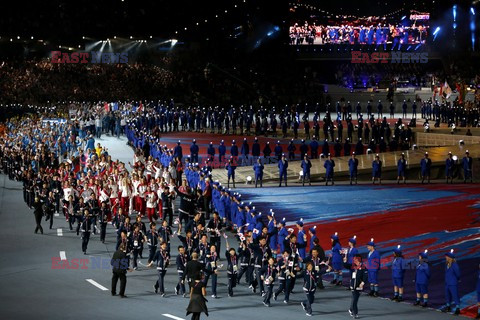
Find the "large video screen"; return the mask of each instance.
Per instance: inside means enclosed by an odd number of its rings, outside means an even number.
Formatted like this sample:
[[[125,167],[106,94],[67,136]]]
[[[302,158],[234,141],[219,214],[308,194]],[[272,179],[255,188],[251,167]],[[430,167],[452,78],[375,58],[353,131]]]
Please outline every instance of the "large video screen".
[[[388,13],[383,16],[372,16],[336,15],[316,7],[302,7],[298,4],[290,6],[291,18],[289,31],[290,33],[290,45],[313,45],[344,44],[375,45],[392,44],[392,46],[400,46],[404,44],[424,44],[430,35],[429,28],[430,14],[427,12],[420,12],[413,10],[392,13]]]

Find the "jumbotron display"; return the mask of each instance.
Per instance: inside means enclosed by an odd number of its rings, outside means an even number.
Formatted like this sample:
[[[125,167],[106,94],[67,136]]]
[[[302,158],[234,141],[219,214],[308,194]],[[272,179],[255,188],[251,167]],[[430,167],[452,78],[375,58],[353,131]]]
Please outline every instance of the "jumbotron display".
[[[319,10],[314,10],[320,14],[302,15],[304,14],[297,14],[297,8],[291,8],[292,18],[289,30],[290,34],[290,45],[311,45],[344,44],[376,45],[391,44],[395,47],[405,44],[425,44],[430,34],[429,25],[430,17],[430,13],[411,10],[407,12],[398,12],[387,14],[383,16],[373,16],[335,15],[325,11]]]

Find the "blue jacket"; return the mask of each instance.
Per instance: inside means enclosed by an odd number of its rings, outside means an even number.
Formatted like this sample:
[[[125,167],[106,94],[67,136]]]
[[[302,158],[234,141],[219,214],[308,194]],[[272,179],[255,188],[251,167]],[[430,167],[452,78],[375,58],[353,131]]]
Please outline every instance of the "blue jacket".
[[[430,173],[431,161],[429,158],[425,159],[426,158],[423,158],[420,163],[421,169],[422,174],[426,173]]]
[[[238,156],[238,147],[236,145],[232,145],[230,151],[231,155],[234,156]]]
[[[249,146],[247,142],[245,141],[244,141],[241,148],[241,154],[244,155],[248,155],[249,153]]]
[[[395,257],[392,263],[392,277],[395,278],[404,278],[405,271],[405,267],[403,258],[401,257]]]
[[[305,232],[302,230],[303,231],[299,231],[297,237],[298,249],[299,255],[303,260],[306,256],[306,247],[307,245]]]
[[[331,252],[332,250],[332,264],[339,263],[343,262],[343,259],[341,253],[342,248],[340,244],[338,242],[332,247]]]
[[[92,138],[88,139],[88,140],[86,144],[86,150],[91,149],[93,152],[95,149],[95,140]]]
[[[235,172],[236,166],[230,165],[232,164],[227,164],[225,168],[227,170],[228,176],[234,176]]]
[[[312,166],[311,162],[308,160],[309,161],[302,160],[301,167],[303,170],[304,175],[306,173],[310,173],[310,170]]]
[[[198,145],[194,144],[193,143],[190,147],[190,153],[193,154],[198,154],[199,150],[199,149]]]
[[[353,264],[353,260],[354,256],[358,254],[358,249],[354,247],[352,248],[348,248],[346,256],[347,258],[347,264]]]
[[[255,173],[255,177],[256,176],[260,177],[263,176],[264,165],[263,164],[255,163],[253,167]]]
[[[285,239],[288,235],[289,234],[286,228],[284,227],[282,227],[278,232],[277,242],[279,243],[280,247],[280,251],[283,255],[283,253],[285,249],[284,245]]]
[[[452,173],[453,169],[454,163],[453,159],[449,158],[447,158],[446,161],[446,165],[445,172],[446,176],[448,176]]]
[[[175,145],[173,157],[177,157],[181,159],[183,156],[182,147],[179,145],[177,145],[176,147]]]
[[[367,270],[372,271],[379,271],[380,269],[380,255],[378,251],[376,250],[372,251],[374,252],[369,252],[368,255],[367,265],[366,266]]]
[[[213,156],[215,155],[215,148],[213,146],[209,146],[207,150],[207,154]]]
[[[372,169],[373,173],[377,173],[381,174],[382,163],[381,161],[377,162],[378,161],[373,161],[372,164]]]
[[[329,176],[333,175],[335,164],[334,160],[329,160],[327,159],[324,164],[324,168],[326,169],[326,174]]]
[[[460,279],[460,270],[458,265],[457,262],[453,262],[449,268],[446,265],[445,270],[445,285],[448,286],[457,286]]]
[[[274,148],[274,152],[277,157],[281,156],[283,152],[283,148],[279,145],[278,145]]]
[[[352,173],[356,173],[357,172],[358,164],[358,159],[355,158],[355,159],[350,158],[348,163],[349,167],[349,171],[352,175]]]
[[[312,153],[317,153],[318,151],[319,145],[317,141],[315,140],[314,140],[310,142],[310,149]]]
[[[428,263],[424,262],[423,263],[419,263],[417,266],[416,273],[415,281],[417,284],[426,285],[429,283],[430,275],[430,271]]]
[[[279,161],[278,164],[279,172],[282,173],[286,173],[287,171],[288,165],[288,161],[286,160],[284,161]]]
[[[258,142],[254,142],[252,146],[252,156],[260,156],[260,144]]]
[[[219,154],[223,156],[226,154],[226,147],[224,145],[220,145],[218,148]]]
[[[406,160],[403,159],[399,159],[397,163],[397,166],[398,172],[405,172],[406,168]]]
[[[470,157],[464,157],[462,160],[462,166],[464,170],[472,170],[472,158]]]

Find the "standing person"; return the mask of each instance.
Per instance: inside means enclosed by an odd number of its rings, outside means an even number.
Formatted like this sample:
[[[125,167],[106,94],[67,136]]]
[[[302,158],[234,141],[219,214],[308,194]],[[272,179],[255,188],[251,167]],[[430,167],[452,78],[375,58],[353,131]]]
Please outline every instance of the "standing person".
[[[428,263],[428,255],[427,257],[428,250],[423,251],[425,252],[419,254],[419,262],[416,268],[415,284],[416,290],[416,301],[414,304],[415,306],[419,305],[423,296],[423,302],[422,307],[428,307],[428,286],[430,278],[430,271]]]
[[[355,156],[355,152],[352,152],[351,158],[350,158],[348,163],[349,169],[350,181],[350,185],[354,184],[353,183],[354,180],[356,185],[357,183],[358,165],[359,161],[358,160]]]
[[[208,281],[211,276],[212,280],[212,298],[217,298],[217,287],[218,267],[218,263],[219,257],[217,254],[215,245],[210,246],[210,253],[209,251],[206,255],[206,264],[204,274],[205,272],[205,279],[204,277],[205,286],[208,286]]]
[[[275,260],[273,257],[269,257],[268,260],[268,264],[263,267],[260,271],[261,282],[263,280],[266,291],[264,297],[263,303],[266,307],[270,307],[270,301],[273,293],[273,289],[275,280],[278,270],[276,265],[275,264]]]
[[[82,237],[81,235],[82,243],[82,250],[85,255],[86,253],[92,229],[92,219],[90,219],[90,215],[88,210],[86,208],[84,211],[84,218],[81,224],[81,229]]]
[[[306,299],[301,304],[306,313],[307,316],[312,316],[312,305],[314,301],[315,294],[317,285],[317,280],[320,275],[325,273],[330,272],[331,268],[321,270],[318,272],[315,270],[313,262],[309,261],[306,265],[306,269],[304,273],[304,282],[303,289],[306,295]]]
[[[303,175],[302,176],[302,186],[306,185],[305,184],[305,180],[308,178],[309,185],[311,186],[311,182],[310,171],[312,166],[311,162],[306,154],[305,154],[304,158],[302,161],[301,166]]]
[[[203,267],[202,263],[198,261],[198,254],[197,252],[193,252],[191,256],[191,260],[187,262],[185,269],[184,276],[184,282],[186,279],[191,289],[195,283],[196,278],[197,276],[201,278]]]
[[[236,287],[237,282],[238,266],[238,257],[236,252],[234,248],[230,248],[227,238],[226,240],[226,249],[227,249],[225,254],[226,256],[227,262],[228,292],[228,296],[231,297],[233,296],[233,288]]]
[[[102,202],[102,205],[100,211],[100,225],[101,229],[100,234],[100,239],[102,243],[105,243],[106,231],[107,226],[108,222],[111,218],[111,212],[107,205],[107,202]]]
[[[154,222],[150,223],[150,230],[148,230],[146,235],[148,247],[149,249],[149,256],[147,261],[148,263],[152,262],[153,259],[157,250],[158,240],[158,234],[156,230],[156,224],[157,223]]]
[[[375,250],[375,246],[374,239],[371,237],[371,241],[367,243],[368,255],[368,261],[366,267],[368,274],[368,279],[370,286],[370,291],[369,296],[379,297],[378,274],[379,269],[380,271],[380,256],[379,251]]]
[[[469,178],[471,183],[473,182],[473,173],[472,169],[473,165],[473,161],[472,157],[469,156],[469,152],[470,151],[466,150],[464,158],[462,160],[462,165],[464,172],[464,184]]]
[[[445,164],[445,169],[446,183],[448,184],[450,179],[450,183],[453,183],[453,175],[454,163],[453,156],[451,152],[449,152]]]
[[[274,294],[274,300],[277,300],[278,295],[283,292],[285,293],[284,303],[287,304],[289,300],[290,291],[292,280],[295,276],[296,255],[290,255],[289,250],[285,249],[282,253],[282,255],[278,263],[278,274],[279,286]]]
[[[404,185],[406,182],[406,170],[407,162],[405,158],[405,155],[402,151],[401,158],[398,160],[397,165],[397,184],[401,183],[400,182],[400,179],[404,179],[403,180]]]
[[[334,184],[334,179],[333,179],[335,163],[333,159],[332,160],[331,155],[332,154],[328,153],[328,157],[326,161],[324,163],[324,167],[326,171],[326,183],[325,185],[327,186],[329,181],[331,181],[333,186]]]
[[[202,273],[198,271],[195,275],[193,279],[192,285],[190,289],[190,301],[188,306],[186,315],[188,316],[192,312],[192,320],[200,320],[200,315],[203,311],[208,317],[208,311],[206,303],[209,301],[205,298],[206,294],[206,287],[205,283],[202,278]]]
[[[335,234],[331,236],[332,250],[331,248],[332,256],[331,260],[332,264],[332,267],[334,271],[334,278],[331,283],[340,286],[343,284],[343,276],[342,272],[343,268],[343,258],[341,253],[342,249],[341,245],[339,241],[338,233],[335,233]]]
[[[153,259],[147,266],[150,267],[153,265],[153,262],[156,262],[156,266],[158,274],[158,278],[153,287],[156,294],[160,288],[161,297],[165,297],[164,279],[166,274],[170,259],[170,256],[167,249],[167,242],[163,241],[160,245],[160,249],[156,253]]]
[[[43,216],[43,205],[40,201],[40,197],[36,196],[33,204],[35,220],[36,222],[35,235],[39,230],[43,235],[43,229],[41,225],[41,221]]]
[[[390,300],[399,302],[403,301],[403,290],[404,292],[403,284],[405,272],[405,267],[402,252],[399,244],[398,247],[394,249],[394,258],[392,264],[392,275],[394,287],[394,295]]]
[[[116,295],[117,280],[120,279],[120,290],[119,294],[121,298],[128,298],[125,294],[126,285],[127,281],[126,276],[127,271],[130,272],[133,270],[129,268],[129,261],[128,257],[126,253],[126,246],[122,243],[119,248],[113,255],[111,260],[112,272],[113,272],[112,277],[112,286],[111,291],[112,297]]]
[[[362,263],[362,259],[361,255],[357,254],[353,257],[352,274],[350,284],[350,289],[352,292],[352,298],[350,307],[349,312],[352,317],[356,319],[358,318],[358,301],[360,296],[360,292],[363,291],[364,286],[367,279],[366,273],[365,271],[365,267]]]
[[[234,159],[232,158],[230,158],[227,163],[225,167],[225,168],[227,171],[227,178],[228,176],[227,184],[227,188],[229,188],[230,183],[230,179],[232,179],[233,184],[233,188],[235,188],[235,172],[236,166],[234,163]]]
[[[258,181],[259,183],[260,181],[260,187],[264,186],[263,185],[263,176],[264,166],[261,161],[261,159],[257,157],[257,160],[253,167],[255,175],[255,188],[257,188]]]
[[[188,257],[186,253],[185,252],[185,247],[181,245],[179,246],[178,247],[178,254],[176,260],[177,273],[178,273],[179,280],[175,288],[175,295],[182,294],[184,298],[186,296],[185,285],[185,277],[186,265],[188,261]]]
[[[453,249],[451,251],[445,254],[446,263],[445,270],[445,284],[446,306],[442,310],[442,312],[448,312],[452,311],[451,304],[453,301],[455,304],[455,309],[454,314],[456,315],[460,314],[460,301],[458,293],[458,283],[460,279],[460,269],[456,261]]]
[[[196,139],[193,139],[192,143],[190,147],[190,161],[193,163],[198,163],[198,158],[199,148],[197,144],[196,143]]]
[[[350,278],[352,278],[353,267],[354,263],[354,258],[358,253],[358,249],[354,246],[356,246],[356,235],[355,235],[351,238],[350,238],[348,243],[349,245],[344,258],[344,267],[350,271]]]
[[[379,184],[381,184],[381,178],[382,162],[379,158],[379,156],[380,155],[376,154],[375,159],[372,163],[372,184],[375,184],[375,182],[378,178]]]
[[[428,185],[430,182],[430,178],[431,160],[429,157],[428,152],[425,152],[424,157],[425,158],[422,158],[420,163],[421,169],[422,183],[423,185],[426,177]]]
[[[281,187],[283,178],[285,181],[285,187],[287,187],[287,174],[288,162],[286,159],[284,154],[283,153],[281,159],[278,163],[279,173],[279,179],[280,179],[279,183],[279,187]]]

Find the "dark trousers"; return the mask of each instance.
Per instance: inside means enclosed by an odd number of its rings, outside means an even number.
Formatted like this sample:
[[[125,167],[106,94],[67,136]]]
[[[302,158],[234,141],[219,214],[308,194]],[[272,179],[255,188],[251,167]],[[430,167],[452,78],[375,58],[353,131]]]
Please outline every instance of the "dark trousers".
[[[185,285],[183,281],[183,273],[179,272],[178,275],[179,280],[178,281],[176,288],[177,292],[178,292],[183,295],[184,294],[186,293],[185,289]]]
[[[168,217],[168,225],[171,226],[172,226],[173,222],[173,216],[172,209],[170,208],[166,208],[164,207],[162,211],[163,211],[163,220],[167,220],[167,215]]]
[[[90,236],[90,232],[83,232],[82,235],[82,251],[85,252],[87,251],[87,248]]]
[[[255,267],[255,275],[260,288],[261,293],[263,293],[265,291],[264,284],[260,277],[260,273],[261,269],[260,267]]]
[[[266,293],[264,299],[264,303],[269,304],[272,296],[273,290],[273,284],[268,284],[270,285],[266,285]]]
[[[101,228],[100,239],[103,243],[105,241],[106,233],[107,222],[102,222],[101,224]]]
[[[217,274],[213,273],[210,273],[212,274],[206,272],[205,275],[204,282],[206,287],[208,286],[208,282],[211,276],[212,282],[212,295],[217,295]]]
[[[53,220],[54,212],[52,211],[50,211],[46,213],[46,217],[45,221],[50,221],[49,224],[49,228],[52,229],[53,224]]]
[[[241,265],[240,270],[237,276],[237,284],[238,282],[239,284],[242,277],[244,273],[245,275],[245,281],[247,284],[251,284],[251,270],[249,273],[249,266],[242,266]]]
[[[303,301],[304,304],[306,309],[306,312],[310,314],[312,313],[312,305],[314,301],[314,297],[315,291],[307,291],[309,292],[305,292],[306,296],[306,300]]]
[[[35,216],[36,224],[35,232],[36,234],[39,230],[43,235],[43,229],[41,225],[41,219],[42,219],[41,215],[37,215]]]
[[[211,211],[210,206],[211,201],[211,197],[205,197],[203,198],[204,200],[204,205],[206,213],[206,217],[204,217],[208,220],[210,219],[210,215]]]
[[[291,279],[287,279],[285,280],[281,280],[278,288],[275,292],[275,296],[278,296],[283,290],[285,294],[285,296],[284,300],[288,302],[289,301],[289,297],[291,290]]]
[[[157,291],[159,288],[160,293],[163,294],[165,293],[164,282],[164,278],[166,274],[166,271],[162,270],[157,270],[158,274],[158,279],[156,282],[154,286]]]
[[[202,313],[198,312],[193,312],[192,314],[192,318],[190,319],[195,320],[200,320],[200,314]]]
[[[237,274],[227,274],[228,278],[228,293],[231,297],[233,294],[233,289],[236,285],[237,281]]]
[[[287,174],[285,171],[284,173],[280,173],[280,179],[279,186],[283,185],[282,184],[282,180],[285,180],[285,186],[287,186]]]
[[[255,179],[255,186],[257,189],[257,184],[260,183],[260,187],[263,187],[263,175],[261,176],[256,176]]]
[[[116,290],[117,284],[118,279],[120,279],[120,290],[119,294],[122,295],[124,295],[125,294],[126,284],[127,281],[125,271],[120,271],[122,272],[117,271],[113,271],[112,280],[112,285],[111,292],[114,294],[116,294]]]
[[[134,248],[133,251],[133,268],[137,268],[138,266],[138,257],[140,253],[140,248]]]
[[[356,290],[353,290],[352,292],[352,296],[350,310],[354,315],[357,315],[358,313],[358,302],[360,295],[360,291]]]
[[[149,246],[149,252],[148,263],[150,263],[152,261],[157,249],[157,246]]]

